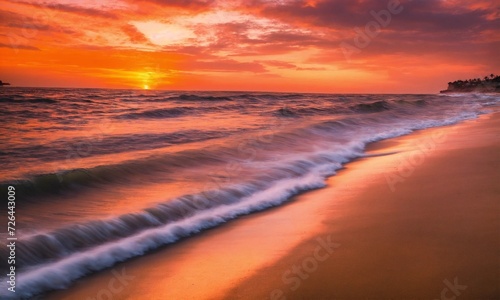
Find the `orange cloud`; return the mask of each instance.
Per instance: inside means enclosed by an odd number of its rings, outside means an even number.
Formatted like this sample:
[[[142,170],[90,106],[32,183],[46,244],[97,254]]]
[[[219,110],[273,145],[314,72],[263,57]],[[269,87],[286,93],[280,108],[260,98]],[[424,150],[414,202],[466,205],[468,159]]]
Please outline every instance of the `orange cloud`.
[[[218,89],[331,92],[434,92],[444,88],[443,83],[456,78],[488,74],[500,68],[496,52],[500,47],[500,15],[497,4],[490,1],[468,1],[460,0],[438,1],[400,1],[401,12],[384,14],[390,1],[362,0],[227,1],[223,0],[147,0],[139,2],[130,0],[89,0],[76,2],[69,0],[5,1],[0,12],[0,33],[1,78],[17,85],[36,86],[114,87],[139,88],[146,84],[154,88],[177,89]],[[384,25],[376,16],[386,17]]]

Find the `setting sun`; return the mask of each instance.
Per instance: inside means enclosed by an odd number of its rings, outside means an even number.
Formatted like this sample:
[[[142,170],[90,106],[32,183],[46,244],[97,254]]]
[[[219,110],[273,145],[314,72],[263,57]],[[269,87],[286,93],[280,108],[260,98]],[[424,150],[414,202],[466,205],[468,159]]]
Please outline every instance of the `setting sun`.
[[[341,9],[343,1],[335,0],[309,1],[256,1],[254,8],[231,1],[141,1],[140,11],[133,0],[102,1],[35,0],[31,1],[3,1],[0,16],[0,27],[5,34],[0,37],[0,76],[15,86],[43,86],[203,90],[250,90],[355,93],[432,93],[445,88],[442,83],[453,79],[483,76],[500,67],[495,52],[498,36],[494,25],[497,7],[492,1],[437,1],[433,7],[423,2],[404,0],[398,1],[397,12],[388,15],[387,6],[375,1],[355,1]],[[467,31],[466,37],[462,27],[452,28],[449,24],[467,24],[476,31]],[[471,16],[470,24],[462,20]]]
[[[145,84],[143,87],[143,89],[148,90],[150,89],[149,85]]]

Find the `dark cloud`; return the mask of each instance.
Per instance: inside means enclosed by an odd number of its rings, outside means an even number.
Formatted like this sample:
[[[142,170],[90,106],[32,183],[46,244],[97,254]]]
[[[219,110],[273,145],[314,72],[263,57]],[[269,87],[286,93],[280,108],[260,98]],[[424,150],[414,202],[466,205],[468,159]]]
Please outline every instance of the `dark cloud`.
[[[157,4],[166,7],[183,8],[189,10],[196,10],[205,9],[213,5],[218,1],[214,0],[143,0],[139,2],[145,2]],[[136,4],[140,1],[132,0],[128,0],[131,4]]]
[[[305,23],[316,26],[343,28],[358,26],[362,26],[368,22],[373,20],[372,11],[376,13],[387,9],[388,4],[392,1],[366,0],[330,0],[328,1],[319,1],[314,7],[306,5],[307,1],[292,1],[282,5],[271,5],[267,2],[263,1],[259,1],[261,15],[280,19],[294,23]],[[488,21],[487,16],[492,12],[486,9],[480,9],[470,10],[462,8],[459,10],[455,7],[444,7],[442,1],[432,0],[420,0],[416,1],[402,0],[399,6],[402,11],[398,14],[391,16],[395,19],[400,16],[406,25],[404,29],[411,27],[415,29],[423,28],[421,29],[431,28],[438,30],[450,30],[448,29],[460,30],[466,28],[490,28],[495,25]],[[415,25],[425,26],[423,27],[416,27]]]
[[[51,29],[51,27],[37,19],[16,13],[10,11],[0,10],[0,21],[1,19],[0,25],[5,27],[18,28],[23,28],[29,30],[35,29],[38,30],[42,30],[46,31]]]
[[[51,5],[50,8],[53,9],[65,12],[77,14],[86,16],[99,17],[113,19],[118,19],[118,16],[113,13],[101,10],[89,8],[80,7],[80,6],[71,5],[59,4],[54,4],[56,5]]]
[[[385,29],[391,31],[406,32],[409,39],[414,33],[424,34],[431,38],[437,33],[445,33],[454,36],[447,36],[451,39],[459,36],[466,32],[473,32],[477,34],[486,30],[498,30],[500,23],[498,16],[492,17],[493,12],[490,6],[471,9],[461,6],[444,6],[443,1],[431,0],[422,0],[414,1],[402,0],[400,6],[401,12],[390,16],[390,23]],[[330,0],[318,2],[315,7],[306,5],[306,1],[292,1],[282,5],[277,5],[264,1],[254,1],[254,5],[260,7],[260,15],[293,24],[324,30],[343,30],[354,31],[355,26],[363,29],[367,23],[375,20],[373,13],[377,14],[383,10],[387,11],[387,6],[390,1],[367,0]]]
[[[36,47],[27,45],[14,44],[10,44],[0,43],[0,48],[11,48],[15,50],[18,49],[29,50],[33,50],[40,51],[40,49]]]
[[[123,26],[122,25],[121,29],[129,38],[131,42],[136,43],[141,43],[150,44],[150,42],[143,33],[138,30],[135,26],[128,24]]]
[[[111,19],[118,19],[119,17],[115,14],[108,11],[97,9],[92,8],[88,8],[76,5],[72,5],[56,3],[43,3],[41,4],[32,2],[22,1],[17,1],[15,2],[27,5],[32,6],[39,9],[37,15],[43,14],[45,10],[46,17],[50,17],[53,15],[48,12],[48,10],[52,10],[75,14],[92,17],[99,17]],[[35,13],[32,14],[35,15]]]

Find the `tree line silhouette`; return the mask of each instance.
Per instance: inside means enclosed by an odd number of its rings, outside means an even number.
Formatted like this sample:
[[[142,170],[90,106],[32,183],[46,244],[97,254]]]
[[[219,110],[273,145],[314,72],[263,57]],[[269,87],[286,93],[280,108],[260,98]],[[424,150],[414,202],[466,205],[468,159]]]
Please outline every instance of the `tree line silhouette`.
[[[448,89],[441,92],[500,92],[500,76],[494,74],[490,74],[492,75],[486,76],[482,79],[478,78],[463,80],[459,80],[448,83]]]

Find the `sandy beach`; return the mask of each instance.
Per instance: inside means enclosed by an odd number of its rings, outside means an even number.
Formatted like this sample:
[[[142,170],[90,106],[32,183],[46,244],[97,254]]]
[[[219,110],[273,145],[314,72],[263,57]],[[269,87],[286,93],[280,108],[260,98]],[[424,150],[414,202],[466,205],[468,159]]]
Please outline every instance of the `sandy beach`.
[[[328,179],[328,187],[299,195],[287,205],[247,216],[178,243],[80,280],[68,289],[47,294],[44,299],[496,299],[500,296],[500,217],[500,185],[500,113],[495,113],[456,125],[425,130],[401,137],[371,144],[367,150],[368,156],[350,163],[335,176]]]

